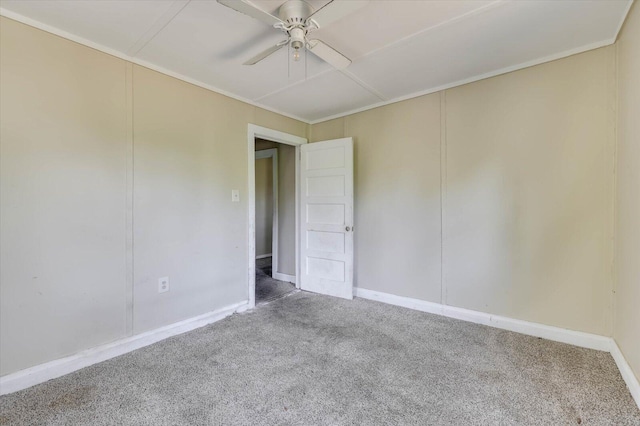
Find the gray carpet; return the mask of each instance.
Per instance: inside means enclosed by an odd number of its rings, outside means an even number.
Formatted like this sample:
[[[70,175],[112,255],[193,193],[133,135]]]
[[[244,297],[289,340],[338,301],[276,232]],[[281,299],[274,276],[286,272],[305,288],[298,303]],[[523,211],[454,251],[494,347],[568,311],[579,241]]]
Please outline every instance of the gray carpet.
[[[244,313],[237,314],[215,324],[164,341],[18,393],[0,397],[0,424],[36,425],[320,425],[640,425],[640,414],[609,354],[359,299],[349,301],[299,292]]]
[[[272,301],[281,297],[295,290],[295,285],[290,283],[278,280],[272,278],[272,258],[270,257],[256,260],[256,304],[260,304]]]

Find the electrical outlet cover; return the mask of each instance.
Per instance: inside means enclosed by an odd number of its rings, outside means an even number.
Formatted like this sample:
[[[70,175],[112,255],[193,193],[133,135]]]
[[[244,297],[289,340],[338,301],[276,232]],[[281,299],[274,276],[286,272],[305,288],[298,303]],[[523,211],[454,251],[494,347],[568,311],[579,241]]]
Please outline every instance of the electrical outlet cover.
[[[168,292],[169,290],[169,278],[167,277],[162,277],[164,278],[159,278],[158,283],[158,292],[161,293]]]

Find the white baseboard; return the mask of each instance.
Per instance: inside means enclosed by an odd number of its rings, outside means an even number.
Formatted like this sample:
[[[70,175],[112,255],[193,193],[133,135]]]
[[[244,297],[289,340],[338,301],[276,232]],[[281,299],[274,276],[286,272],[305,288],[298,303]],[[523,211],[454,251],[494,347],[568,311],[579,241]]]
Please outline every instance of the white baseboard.
[[[498,316],[476,311],[439,304],[360,288],[355,288],[356,297],[377,301],[416,310],[485,325],[582,347],[609,352],[615,361],[626,384],[637,405],[640,409],[640,383],[614,340],[607,337]],[[47,381],[166,339],[216,322],[236,312],[245,312],[248,308],[248,302],[241,302],[221,309],[153,330],[83,351],[76,354],[0,377],[0,395],[12,393]],[[295,276],[274,273],[274,278],[295,283]]]
[[[639,408],[640,408],[640,383],[614,339],[611,339],[611,348],[610,352],[615,361],[626,384],[632,396]]]
[[[275,272],[276,271],[272,272],[272,278],[276,279],[277,280],[283,281],[291,283],[296,284],[296,277],[293,275],[291,275]]]
[[[93,348],[85,350],[70,356],[39,365],[0,377],[0,396],[27,388],[70,373],[91,365],[98,363],[169,338],[207,325],[218,321],[236,312],[241,312],[247,309],[247,301],[232,305],[195,317],[153,330]]]
[[[430,313],[494,327],[546,339],[602,351],[610,351],[611,339],[608,337],[529,322],[446,305],[364,289],[356,287],[355,296]]]
[[[560,342],[590,349],[594,349],[611,353],[632,396],[640,409],[640,383],[613,338],[529,322],[446,305],[359,288],[355,288],[355,297],[377,301],[420,311],[476,323]]]
[[[261,255],[257,255],[256,257],[256,261],[257,260],[265,258],[272,257],[272,254],[265,254]]]

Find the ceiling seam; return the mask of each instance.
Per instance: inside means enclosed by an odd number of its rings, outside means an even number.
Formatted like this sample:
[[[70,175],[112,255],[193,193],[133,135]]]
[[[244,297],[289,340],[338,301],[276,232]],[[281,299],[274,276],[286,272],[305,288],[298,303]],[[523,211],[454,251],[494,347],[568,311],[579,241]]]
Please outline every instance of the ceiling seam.
[[[383,94],[373,87],[366,83],[354,74],[345,69],[343,70],[339,70],[341,73],[350,79],[361,87],[369,92],[375,96],[381,101],[386,101],[389,99],[383,95]]]
[[[515,0],[495,0],[495,1],[462,14],[411,34],[368,52],[354,59],[357,60],[368,57],[387,49],[406,42],[413,38],[439,28],[447,26],[476,15],[482,13],[486,12],[500,6],[510,3]]]
[[[272,96],[303,84],[309,81],[311,81],[324,75],[336,70],[333,68],[331,68],[320,72],[308,78],[303,79],[283,87],[275,90],[266,94],[253,99],[254,102],[258,102],[268,97]]]
[[[191,0],[175,0],[169,7],[145,32],[126,52],[126,54],[132,57],[136,57],[138,53],[160,33],[185,7],[189,4]]]

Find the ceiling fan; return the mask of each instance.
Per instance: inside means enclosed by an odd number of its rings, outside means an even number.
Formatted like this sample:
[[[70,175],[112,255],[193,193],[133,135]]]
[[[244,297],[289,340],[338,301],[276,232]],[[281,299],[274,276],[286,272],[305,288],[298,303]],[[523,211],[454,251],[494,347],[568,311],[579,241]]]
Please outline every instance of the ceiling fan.
[[[319,39],[309,39],[308,35],[313,31],[325,26],[355,11],[365,5],[369,0],[333,0],[315,12],[311,5],[302,0],[289,0],[280,6],[278,10],[278,17],[264,11],[256,6],[249,0],[216,0],[221,4],[266,23],[286,33],[287,38],[246,61],[243,65],[254,65],[287,45],[293,49],[293,60],[298,61],[300,57],[300,51],[306,49],[337,69],[343,69],[351,65],[351,60]]]

